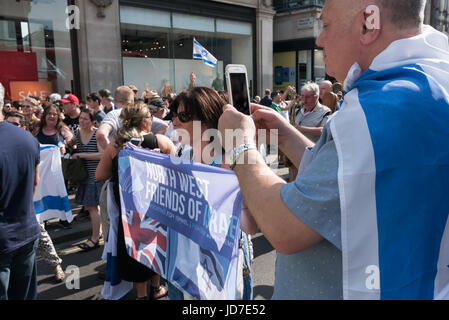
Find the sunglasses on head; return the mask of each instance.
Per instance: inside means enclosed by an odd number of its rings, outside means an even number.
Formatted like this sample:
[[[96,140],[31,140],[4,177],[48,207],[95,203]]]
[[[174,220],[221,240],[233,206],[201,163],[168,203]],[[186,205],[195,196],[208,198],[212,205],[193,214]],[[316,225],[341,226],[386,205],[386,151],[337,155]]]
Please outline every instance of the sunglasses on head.
[[[184,111],[178,113],[177,112],[173,112],[173,114],[172,118],[176,118],[176,116],[181,123],[185,123],[191,121],[192,119],[192,115]]]

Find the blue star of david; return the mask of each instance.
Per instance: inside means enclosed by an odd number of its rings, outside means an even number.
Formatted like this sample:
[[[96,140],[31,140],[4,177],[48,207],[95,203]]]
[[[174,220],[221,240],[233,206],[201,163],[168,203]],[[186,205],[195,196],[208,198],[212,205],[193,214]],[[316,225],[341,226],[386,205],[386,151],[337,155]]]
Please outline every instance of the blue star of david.
[[[202,263],[201,261],[201,265],[203,268],[203,273],[202,277],[205,281],[207,283],[208,289],[211,289],[210,282],[211,282],[210,279],[213,273],[208,269],[208,265],[206,259],[203,259]]]

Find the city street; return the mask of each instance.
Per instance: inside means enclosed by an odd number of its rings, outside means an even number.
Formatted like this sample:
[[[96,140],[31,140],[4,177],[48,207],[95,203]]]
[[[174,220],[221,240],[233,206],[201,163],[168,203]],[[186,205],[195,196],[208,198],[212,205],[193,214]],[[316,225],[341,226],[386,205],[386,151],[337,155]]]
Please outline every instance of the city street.
[[[57,251],[63,261],[62,265],[67,275],[66,282],[56,283],[52,269],[38,255],[38,300],[102,300],[101,292],[104,282],[97,277],[97,271],[105,266],[105,261],[101,260],[103,249],[103,240],[100,248],[87,252],[83,252],[76,246],[90,237],[90,222],[87,216],[80,218],[79,213],[80,207],[73,203],[74,195],[70,196],[74,219],[71,225],[71,229],[64,229],[55,219],[49,222],[47,228],[54,242]],[[269,300],[273,292],[275,260],[276,256],[275,251],[262,234],[258,233],[253,236],[254,260],[252,267],[254,274],[254,300]],[[75,283],[70,276],[75,274],[71,271],[74,266],[79,268],[79,288],[73,288]],[[288,173],[286,168],[276,170],[278,175],[286,178]],[[123,300],[134,300],[136,296],[134,290],[123,298]],[[168,300],[167,296],[160,300]]]
[[[101,292],[104,282],[97,277],[97,271],[101,268],[105,266],[105,261],[101,260],[102,246],[98,249],[85,253],[80,251],[76,245],[85,240],[84,238],[74,240],[68,241],[56,245],[56,249],[63,260],[62,264],[65,271],[70,266],[78,266],[80,277],[79,288],[68,289],[74,281],[69,281],[67,286],[65,282],[61,283],[55,283],[52,268],[47,265],[40,258],[38,261],[38,300],[102,300]],[[269,300],[273,292],[274,275],[275,251],[261,233],[257,233],[253,239],[255,257],[253,265],[254,277],[254,296],[255,300]],[[123,300],[131,300],[135,299],[135,292],[131,291]],[[69,277],[65,279],[70,280]]]

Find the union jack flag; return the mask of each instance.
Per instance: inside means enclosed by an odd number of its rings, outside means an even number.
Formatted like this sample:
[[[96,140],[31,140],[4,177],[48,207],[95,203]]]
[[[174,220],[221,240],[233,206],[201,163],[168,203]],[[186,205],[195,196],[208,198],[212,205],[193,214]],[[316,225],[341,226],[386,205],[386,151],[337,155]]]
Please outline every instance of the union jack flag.
[[[123,224],[125,241],[128,252],[128,254],[136,260],[153,270],[163,277],[166,277],[167,236],[167,227],[155,220],[147,217],[137,212],[131,211],[127,211],[123,217]]]

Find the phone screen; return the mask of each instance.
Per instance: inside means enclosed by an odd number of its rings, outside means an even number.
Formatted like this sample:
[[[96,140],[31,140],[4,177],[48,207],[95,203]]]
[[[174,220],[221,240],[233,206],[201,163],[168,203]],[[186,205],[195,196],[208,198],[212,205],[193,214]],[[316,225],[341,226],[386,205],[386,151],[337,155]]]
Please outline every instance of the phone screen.
[[[248,93],[247,82],[246,78],[245,73],[230,73],[230,78],[232,98],[233,106],[239,111],[245,114],[250,114],[250,110]]]
[[[139,145],[141,141],[141,139],[137,138],[133,138],[130,140],[130,144],[131,143],[136,146],[140,146]]]

